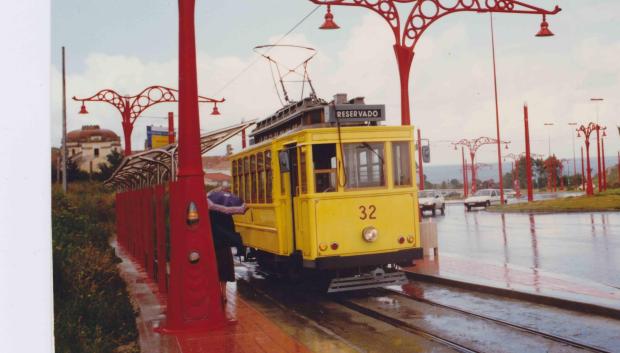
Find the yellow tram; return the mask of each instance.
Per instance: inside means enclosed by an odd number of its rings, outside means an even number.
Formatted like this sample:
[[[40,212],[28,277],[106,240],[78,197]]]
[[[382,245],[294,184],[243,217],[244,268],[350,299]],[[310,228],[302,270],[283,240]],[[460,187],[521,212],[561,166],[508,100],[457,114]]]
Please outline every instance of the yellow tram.
[[[347,102],[337,98],[331,103],[315,99],[303,101],[264,120],[251,135],[256,143],[241,152],[231,156],[234,192],[245,200],[249,210],[244,214],[235,216],[236,229],[242,236],[244,244],[255,251],[259,264],[292,273],[297,273],[302,269],[326,270],[338,274],[347,284],[336,285],[332,280],[333,291],[362,287],[391,284],[402,281],[403,276],[394,274],[395,265],[411,265],[412,261],[422,257],[422,250],[420,246],[417,189],[414,173],[414,129],[410,126],[378,126],[379,114],[370,112],[377,107],[361,104],[360,98]],[[346,117],[352,115],[359,119],[352,120]]]

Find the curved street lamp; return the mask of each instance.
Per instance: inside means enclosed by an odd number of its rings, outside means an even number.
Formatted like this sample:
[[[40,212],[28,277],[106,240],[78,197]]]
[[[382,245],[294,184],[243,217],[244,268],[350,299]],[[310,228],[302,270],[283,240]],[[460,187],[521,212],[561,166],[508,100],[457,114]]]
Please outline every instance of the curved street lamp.
[[[487,137],[480,137],[475,139],[462,139],[456,142],[452,143],[456,151],[458,145],[463,146],[468,149],[470,155],[471,163],[471,181],[472,179],[471,190],[473,195],[476,191],[476,170],[475,155],[479,147],[483,145],[490,144],[498,144],[498,139]],[[499,141],[500,144],[505,144],[506,150],[510,141]],[[503,188],[503,179],[500,175],[500,188]],[[502,198],[502,205],[504,201]]]
[[[82,103],[79,114],[88,114],[85,104],[85,102],[105,102],[111,104],[117,108],[121,114],[125,146],[124,151],[125,156],[131,155],[131,136],[136,119],[147,109],[152,106],[159,103],[174,102],[178,102],[178,90],[162,86],[149,86],[135,96],[122,95],[111,89],[103,89],[92,96],[87,98],[79,98],[74,96],[73,100],[78,101]],[[212,115],[220,115],[217,104],[225,101],[224,97],[219,100],[202,96],[197,96],[200,103],[214,103]]]
[[[592,132],[595,131],[597,132],[597,139],[600,130],[602,129],[605,130],[605,128],[601,128],[601,126],[595,123],[591,122],[586,126],[582,125],[576,129],[577,133],[577,137],[581,137],[581,133],[583,135],[586,148],[586,162],[587,166],[586,171],[587,176],[586,195],[593,195],[593,189],[591,173],[590,158],[589,150],[590,144],[589,139]],[[599,192],[601,187],[599,182]]]
[[[468,1],[427,0],[423,1],[417,0],[308,0],[315,4],[327,6],[327,12],[325,16],[325,22],[318,28],[323,29],[338,29],[339,27],[334,21],[334,17],[331,11],[331,7],[336,5],[361,7],[366,8],[380,15],[389,25],[393,33],[395,41],[393,46],[398,66],[401,96],[401,125],[410,125],[409,77],[414,55],[415,46],[424,32],[432,23],[449,14],[463,12],[489,13],[534,14],[542,15],[542,20],[537,37],[547,37],[553,35],[546,20],[546,15],[556,14],[562,10],[557,6],[552,10],[546,10],[527,3],[523,1],[510,0],[494,1]],[[413,5],[405,22],[401,25],[401,19],[396,3],[412,3]]]

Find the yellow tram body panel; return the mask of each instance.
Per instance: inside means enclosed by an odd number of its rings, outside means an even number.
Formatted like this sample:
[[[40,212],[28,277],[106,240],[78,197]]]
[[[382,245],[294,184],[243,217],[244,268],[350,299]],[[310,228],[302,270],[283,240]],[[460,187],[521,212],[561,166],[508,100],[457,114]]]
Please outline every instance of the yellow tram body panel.
[[[414,156],[414,128],[410,126],[356,126],[346,127],[310,128],[284,135],[248,148],[231,156],[233,173],[233,191],[245,200],[248,210],[245,214],[234,216],[236,228],[243,238],[244,245],[277,255],[288,256],[295,251],[300,251],[304,261],[313,261],[322,257],[349,257],[367,254],[387,253],[420,247],[418,206]],[[343,153],[360,154],[365,154],[367,174],[381,175],[381,186],[354,188],[342,185],[345,178],[350,178],[342,164]],[[330,147],[336,164],[335,168],[319,169],[314,167],[324,150],[313,157],[314,150]],[[279,154],[288,148],[297,160],[289,172],[282,172]],[[378,230],[377,241],[369,242],[363,239],[362,230],[370,225]],[[327,179],[323,176],[321,180],[337,179],[337,185],[320,190],[324,185],[319,185],[320,173],[328,174]],[[401,171],[400,177],[396,175],[398,168],[395,164],[409,165],[409,172]],[[363,146],[376,147],[381,154],[365,152]],[[398,163],[393,154],[398,147],[401,158]],[[291,178],[295,179],[295,190],[291,190]],[[336,249],[332,248],[333,242],[338,244]],[[398,242],[402,236],[406,241]],[[293,177],[293,167],[297,173]],[[372,158],[376,163],[371,166]]]

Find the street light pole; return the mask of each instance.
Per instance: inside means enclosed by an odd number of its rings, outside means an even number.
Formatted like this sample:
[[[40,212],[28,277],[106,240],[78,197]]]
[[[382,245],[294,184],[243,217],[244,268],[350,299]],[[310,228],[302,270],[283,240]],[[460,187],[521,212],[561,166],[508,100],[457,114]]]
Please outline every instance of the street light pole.
[[[576,169],[576,162],[575,143],[575,137],[571,129],[571,133],[573,152],[573,184],[577,185],[576,176],[577,176]],[[569,122],[568,125],[572,127],[573,126],[577,126],[577,123],[575,122]]]
[[[550,127],[552,126],[554,126],[554,123],[550,122],[545,122],[544,125],[545,126],[549,127],[547,130],[548,132],[548,155],[550,158],[551,154],[551,146],[550,131]]]
[[[67,143],[67,129],[66,122],[67,118],[66,101],[66,82],[65,59],[65,48],[63,45],[62,50],[62,102],[63,120],[62,129],[63,129],[61,153],[62,157],[62,189],[65,194],[67,191],[67,160],[68,156]]]
[[[591,134],[594,130],[599,131],[599,125],[591,122],[586,126],[582,125],[576,130],[578,133],[578,138],[582,132],[584,136],[584,140],[586,148],[587,179],[586,194],[589,195],[593,195],[593,188],[592,183],[590,161],[589,148],[590,144],[589,139]]]
[[[200,143],[199,98],[197,92],[197,74],[194,19],[195,0],[179,0],[179,83],[178,100],[179,104],[178,143],[178,158],[177,181],[170,183],[170,204],[171,250],[167,322],[164,331],[168,332],[210,329],[225,325],[226,321],[219,284],[214,248],[204,182],[204,173],[202,167]]]
[[[601,143],[602,163],[602,174],[603,186],[603,190],[607,190],[607,182],[606,171],[605,158],[604,139],[605,133],[601,139]]]
[[[581,168],[582,174],[581,172],[582,186],[582,190],[586,191],[586,182],[584,166],[584,161],[583,146],[581,146]]]
[[[464,152],[464,148],[465,147],[461,146],[462,156],[462,162],[463,182],[463,187],[464,197],[467,198],[468,196],[468,191],[467,170],[467,166]]]
[[[598,191],[601,192],[602,190],[601,166],[600,135],[598,128],[597,130],[597,171]],[[596,109],[596,124],[598,127],[599,123],[599,111],[600,105],[604,100],[604,98],[590,98],[590,101],[595,103]]]
[[[128,156],[132,154],[131,145],[131,136],[134,124],[137,119],[145,110],[154,105],[159,103],[174,102],[178,102],[177,96],[180,92],[175,89],[162,86],[149,86],[136,95],[132,96],[122,95],[111,89],[105,89],[88,98],[78,98],[74,96],[73,100],[82,102],[82,105],[79,114],[89,114],[86,109],[85,102],[103,102],[111,104],[121,113],[124,138],[125,142],[124,155]],[[201,96],[197,96],[200,103],[210,103],[214,104],[213,110],[211,115],[218,115],[220,114],[217,108],[217,103],[221,103],[225,101],[223,98],[219,100]]]
[[[500,200],[500,205],[505,203],[503,187],[503,174],[502,167],[501,148],[500,143],[501,139],[500,134],[499,111],[498,102],[498,95],[497,84],[496,69],[495,46],[494,39],[493,18],[493,14],[489,12],[490,18],[491,37],[492,51],[493,73],[494,89],[496,124],[496,133],[497,145],[498,165],[499,178]]]
[[[521,1],[514,0],[492,1],[459,1],[452,5],[446,5],[437,0],[422,1],[418,0],[309,0],[315,4],[328,6],[324,24],[319,29],[335,29],[339,28],[333,20],[334,16],[331,12],[331,6],[341,5],[367,8],[381,16],[389,25],[393,33],[395,42],[393,46],[399,72],[401,100],[401,125],[410,125],[409,77],[414,56],[414,50],[417,43],[424,32],[430,25],[448,14],[466,12],[489,13],[493,12],[519,14],[535,14],[542,15],[541,29],[536,36],[541,37],[553,36],[546,21],[546,15],[556,14],[562,10],[557,6],[552,10],[546,10]],[[397,3],[414,3],[401,30],[401,19]]]
[[[526,174],[528,193],[528,202],[532,202],[533,200],[532,170],[531,155],[530,146],[529,131],[528,112],[528,108],[527,104],[524,104],[524,129],[525,133],[526,165]]]

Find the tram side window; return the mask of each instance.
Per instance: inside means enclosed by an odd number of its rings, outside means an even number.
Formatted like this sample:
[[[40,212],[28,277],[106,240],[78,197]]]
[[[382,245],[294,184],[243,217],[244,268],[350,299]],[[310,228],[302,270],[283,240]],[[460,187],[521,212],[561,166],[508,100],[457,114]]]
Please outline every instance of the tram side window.
[[[250,162],[251,182],[251,202],[255,204],[258,200],[257,199],[257,175],[256,156],[251,154],[250,158]]]
[[[344,162],[346,170],[346,176],[347,182],[346,187],[349,189],[353,188],[378,187],[385,186],[384,155],[384,143],[364,143],[352,143],[344,144]]]
[[[240,197],[241,198],[243,198],[243,161],[244,160],[241,159],[237,160],[237,180],[236,195]]]
[[[300,149],[300,160],[299,175],[301,194],[305,194],[307,193],[307,189],[306,162],[306,153]]]
[[[313,167],[315,186],[315,192],[334,192],[337,190],[336,183],[336,173],[337,169],[336,164],[336,144],[318,144],[312,146],[313,158]]]
[[[258,181],[257,182],[258,199],[257,203],[265,203],[265,170],[264,166],[263,153],[259,152],[256,156]]]
[[[411,167],[410,142],[406,141],[402,141],[400,142],[393,142],[392,145],[393,164],[393,168],[394,186],[412,186],[411,171]]]
[[[237,175],[237,162],[236,160],[232,160],[231,165],[232,176],[233,184],[233,190],[232,190],[234,194],[238,194],[237,191],[238,186]]]
[[[249,159],[248,157],[244,157],[244,201],[248,203],[252,202],[251,201],[251,182],[250,177],[251,179],[250,164]]]
[[[265,161],[266,186],[266,202],[268,203],[272,203],[272,178],[271,157],[271,151],[265,151],[264,155]]]

